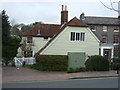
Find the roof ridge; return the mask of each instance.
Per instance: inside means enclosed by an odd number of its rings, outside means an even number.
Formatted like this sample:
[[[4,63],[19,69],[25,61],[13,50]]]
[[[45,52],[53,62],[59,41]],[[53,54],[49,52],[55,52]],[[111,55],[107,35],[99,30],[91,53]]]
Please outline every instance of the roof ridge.
[[[108,17],[96,16],[84,16],[86,17],[97,18],[111,18],[118,19],[118,17]]]
[[[56,25],[60,26],[60,24],[50,24],[42,23],[38,23],[38,25]]]

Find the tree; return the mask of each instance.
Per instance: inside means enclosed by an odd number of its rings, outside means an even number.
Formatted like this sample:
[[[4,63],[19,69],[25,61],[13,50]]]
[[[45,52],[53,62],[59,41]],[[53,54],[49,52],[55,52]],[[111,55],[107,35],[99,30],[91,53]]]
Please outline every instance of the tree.
[[[3,45],[8,43],[10,38],[10,27],[11,27],[8,19],[9,17],[4,13],[6,13],[3,9],[2,14],[2,43]]]
[[[119,10],[114,8],[113,5],[113,3],[116,3],[111,1],[113,0],[110,0],[110,7],[109,7],[106,5],[100,0],[99,0],[102,4],[103,6],[110,10],[117,11],[115,12],[120,12]],[[118,2],[118,4],[119,4],[119,3]]]
[[[21,40],[22,39],[18,36],[14,36],[14,37],[10,35],[10,28],[11,28],[8,18],[8,16],[7,16],[5,11],[3,9],[2,14],[2,55],[3,63],[4,61],[7,66],[8,64],[8,63],[11,59],[12,61],[12,58],[16,56],[17,50],[19,46],[19,44]]]

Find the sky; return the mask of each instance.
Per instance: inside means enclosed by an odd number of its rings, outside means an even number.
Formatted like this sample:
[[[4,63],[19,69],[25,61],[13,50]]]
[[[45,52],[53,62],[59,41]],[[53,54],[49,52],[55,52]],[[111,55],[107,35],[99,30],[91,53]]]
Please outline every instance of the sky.
[[[68,15],[68,20],[69,20],[76,16],[78,19],[81,13],[85,13],[85,16],[93,16],[110,17],[118,17],[118,13],[114,11],[112,11],[108,9],[101,4],[99,0],[0,0],[0,11],[5,10],[6,12],[6,13],[9,17],[10,22],[14,24],[19,24],[23,23],[27,25],[35,22],[42,22],[48,24],[60,24],[61,14],[61,5],[67,5]],[[110,7],[110,1],[115,2],[114,4],[113,2],[113,7],[116,9],[118,9],[118,3],[116,3],[120,0],[101,0],[104,4]]]

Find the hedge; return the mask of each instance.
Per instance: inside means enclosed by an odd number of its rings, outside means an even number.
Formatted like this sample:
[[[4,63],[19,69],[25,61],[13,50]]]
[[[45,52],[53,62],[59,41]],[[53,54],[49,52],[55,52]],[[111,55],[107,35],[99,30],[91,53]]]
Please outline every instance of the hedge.
[[[94,55],[95,56],[90,56],[86,62],[85,61],[86,70],[91,71],[108,71],[109,69],[109,61],[103,57],[102,56]]]
[[[120,58],[113,58],[113,62],[111,63],[111,67],[113,70],[117,70],[117,64],[119,64],[120,66]]]
[[[37,55],[36,58],[36,64],[31,67],[38,70],[47,71],[67,71],[68,65],[68,57],[65,55]]]

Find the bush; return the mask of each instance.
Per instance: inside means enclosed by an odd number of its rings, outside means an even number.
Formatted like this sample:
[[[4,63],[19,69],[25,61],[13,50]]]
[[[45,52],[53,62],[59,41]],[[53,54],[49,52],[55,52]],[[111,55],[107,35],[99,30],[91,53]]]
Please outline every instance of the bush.
[[[111,67],[113,70],[117,70],[117,62],[120,66],[120,58],[113,58],[113,64],[112,62]]]
[[[68,60],[67,56],[63,55],[40,55],[36,56],[36,64],[31,67],[38,70],[47,71],[66,71],[68,67]]]
[[[102,56],[94,55],[95,56],[90,56],[86,62],[85,61],[86,70],[91,71],[108,71],[109,69],[109,61],[103,57]]]

